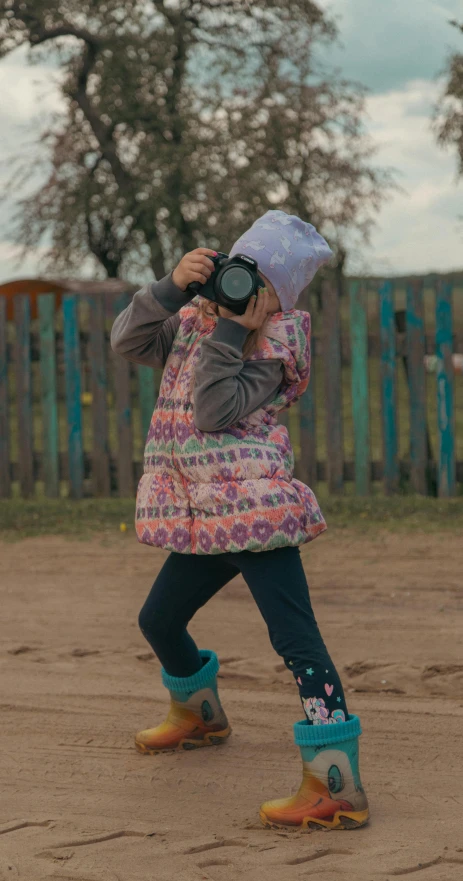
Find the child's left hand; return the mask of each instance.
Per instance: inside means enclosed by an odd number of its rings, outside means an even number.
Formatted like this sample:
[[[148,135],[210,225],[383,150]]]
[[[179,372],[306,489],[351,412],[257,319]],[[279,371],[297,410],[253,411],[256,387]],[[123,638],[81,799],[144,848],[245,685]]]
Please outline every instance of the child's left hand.
[[[222,307],[222,313],[228,313],[223,316],[242,325],[250,331],[258,329],[264,324],[270,312],[270,296],[267,288],[258,288],[258,294],[251,297],[248,303],[245,313],[241,315],[237,315],[229,310]]]

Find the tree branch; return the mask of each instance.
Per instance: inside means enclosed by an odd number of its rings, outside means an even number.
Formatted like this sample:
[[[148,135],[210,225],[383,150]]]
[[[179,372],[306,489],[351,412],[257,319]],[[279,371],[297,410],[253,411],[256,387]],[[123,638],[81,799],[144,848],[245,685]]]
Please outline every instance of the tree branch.
[[[35,46],[61,36],[73,36],[85,42],[85,48],[82,55],[80,68],[76,75],[76,88],[68,88],[68,95],[79,107],[90,126],[99,146],[102,158],[108,162],[117,185],[121,194],[126,200],[128,208],[134,218],[134,224],[143,234],[153,256],[153,265],[158,278],[165,273],[154,220],[154,212],[151,206],[137,203],[135,198],[136,188],[131,176],[120,161],[114,139],[114,126],[106,123],[102,120],[92,103],[87,91],[89,77],[94,67],[100,50],[104,43],[89,31],[66,23],[47,30],[34,14],[19,9],[20,3],[16,2],[17,14],[28,28],[30,33],[30,43]]]
[[[13,11],[17,19],[23,22],[29,31],[29,37],[31,45],[35,46],[56,38],[63,36],[73,36],[84,41],[88,44],[96,47],[102,45],[102,41],[85,28],[79,28],[68,22],[64,21],[60,25],[47,29],[36,15],[32,9],[24,9],[19,0],[15,0],[13,4]]]
[[[35,46],[43,43],[49,40],[58,38],[62,36],[71,36],[84,41],[89,45],[100,47],[103,43],[100,39],[96,38],[92,33],[84,29],[76,28],[67,23],[49,30],[42,28],[30,33],[30,37],[31,45]]]

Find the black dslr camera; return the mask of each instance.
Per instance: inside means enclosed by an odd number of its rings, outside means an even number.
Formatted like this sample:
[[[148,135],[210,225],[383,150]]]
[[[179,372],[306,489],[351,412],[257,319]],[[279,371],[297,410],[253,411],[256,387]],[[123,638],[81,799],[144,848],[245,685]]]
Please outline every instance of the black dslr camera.
[[[254,259],[246,255],[238,254],[232,257],[219,252],[217,256],[210,258],[214,264],[215,268],[210,278],[203,284],[199,282],[191,282],[186,289],[193,295],[199,294],[213,302],[223,306],[238,315],[243,314],[252,295],[257,294],[258,288],[265,287],[265,283],[258,273],[258,264]]]

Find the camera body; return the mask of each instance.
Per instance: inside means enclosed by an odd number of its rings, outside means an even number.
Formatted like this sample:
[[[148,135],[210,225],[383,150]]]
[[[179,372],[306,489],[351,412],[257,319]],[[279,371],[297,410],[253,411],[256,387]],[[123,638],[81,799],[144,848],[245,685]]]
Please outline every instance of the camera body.
[[[214,264],[214,270],[210,278],[203,284],[199,282],[191,282],[187,289],[193,296],[198,294],[228,309],[238,315],[242,315],[246,310],[249,301],[252,295],[257,294],[258,288],[265,287],[265,283],[258,273],[258,266],[257,261],[247,255],[237,254],[232,257],[220,252],[216,256],[210,258]]]

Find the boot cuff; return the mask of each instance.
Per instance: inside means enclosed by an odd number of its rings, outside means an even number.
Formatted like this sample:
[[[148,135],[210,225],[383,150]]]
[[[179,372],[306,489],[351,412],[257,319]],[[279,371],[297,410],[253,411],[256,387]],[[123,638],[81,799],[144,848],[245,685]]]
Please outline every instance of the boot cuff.
[[[208,660],[199,671],[191,676],[187,677],[177,677],[171,676],[162,668],[161,672],[163,685],[170,691],[175,692],[194,692],[206,687],[217,675],[219,668],[219,663],[217,655],[212,650],[199,650],[200,657]]]
[[[362,732],[359,718],[354,715],[350,715],[348,721],[324,725],[314,725],[310,724],[305,720],[294,724],[294,732],[295,744],[298,746],[324,746],[343,742],[359,736]]]

